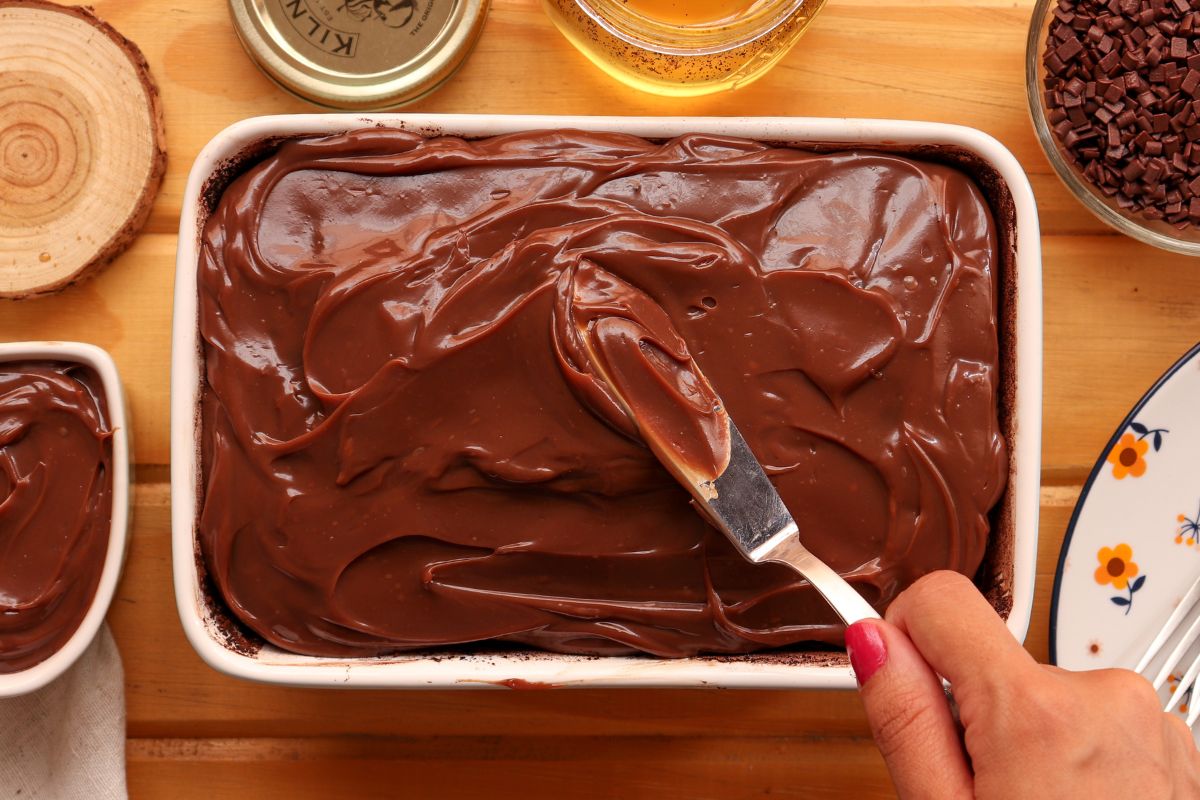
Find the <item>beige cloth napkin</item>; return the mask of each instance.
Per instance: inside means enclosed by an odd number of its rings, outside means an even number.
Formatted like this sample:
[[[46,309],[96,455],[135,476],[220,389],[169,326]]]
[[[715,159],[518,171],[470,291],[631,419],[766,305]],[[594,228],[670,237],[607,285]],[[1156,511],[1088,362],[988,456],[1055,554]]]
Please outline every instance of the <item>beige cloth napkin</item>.
[[[125,769],[125,715],[123,673],[119,654],[107,625],[103,625],[88,651],[62,677],[36,693],[0,701],[0,798],[27,800],[125,800],[127,796]]]

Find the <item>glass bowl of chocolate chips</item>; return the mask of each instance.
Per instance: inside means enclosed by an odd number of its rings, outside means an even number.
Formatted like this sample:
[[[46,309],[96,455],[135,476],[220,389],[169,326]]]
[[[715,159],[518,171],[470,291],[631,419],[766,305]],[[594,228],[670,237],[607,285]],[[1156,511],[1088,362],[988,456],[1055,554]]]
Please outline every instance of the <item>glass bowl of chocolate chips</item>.
[[[1032,19],[1026,54],[1028,101],[1038,139],[1052,166],[1074,195],[1099,218],[1122,233],[1166,250],[1200,256],[1200,4],[1190,0],[1039,0]]]

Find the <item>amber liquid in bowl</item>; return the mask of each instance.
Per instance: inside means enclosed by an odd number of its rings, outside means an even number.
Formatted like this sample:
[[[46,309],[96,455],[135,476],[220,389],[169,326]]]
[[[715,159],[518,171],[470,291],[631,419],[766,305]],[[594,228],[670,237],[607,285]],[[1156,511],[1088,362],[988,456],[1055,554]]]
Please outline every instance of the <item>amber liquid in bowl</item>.
[[[755,0],[625,0],[624,5],[630,10],[652,19],[671,24],[688,25],[720,23],[733,19],[744,14],[760,3]]]
[[[751,83],[775,65],[795,44],[826,0],[542,0],[545,10],[563,34],[596,65],[616,79],[641,90],[661,95],[692,96],[733,89]]]

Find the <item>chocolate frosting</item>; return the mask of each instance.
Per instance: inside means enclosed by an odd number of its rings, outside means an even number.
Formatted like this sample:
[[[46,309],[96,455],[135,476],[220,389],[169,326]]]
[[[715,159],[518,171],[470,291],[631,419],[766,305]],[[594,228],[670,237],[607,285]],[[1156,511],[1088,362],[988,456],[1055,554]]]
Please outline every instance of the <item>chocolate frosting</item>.
[[[210,578],[235,617],[278,647],[305,654],[352,656],[498,638],[571,653],[733,654],[809,640],[837,642],[841,626],[808,584],[781,565],[750,565],[689,506],[689,496],[644,446],[623,402],[650,403],[655,434],[685,450],[684,461],[701,472],[721,466],[720,414],[732,416],[799,523],[803,542],[883,608],[903,587],[934,568],[974,573],[985,551],[989,511],[1005,486],[1006,453],[997,418],[996,232],[988,207],[973,182],[951,167],[869,152],[817,154],[737,139],[692,134],[662,144],[622,135],[546,130],[471,141],[372,128],[327,138],[290,141],[229,185],[205,227],[199,273],[200,323],[205,359],[202,450],[205,486],[198,536]],[[689,377],[701,369],[725,405]]]
[[[554,342],[562,367],[580,399],[610,424],[635,439],[641,439],[681,481],[696,485],[715,480],[724,470],[731,458],[731,438],[728,417],[716,392],[695,363],[682,336],[674,328],[669,316],[649,295],[586,260],[560,274],[554,313]]]
[[[111,434],[102,384],[94,372],[77,364],[62,362],[0,362],[0,674],[26,670],[56,653],[76,631],[91,606],[102,573],[110,536],[112,500]]]

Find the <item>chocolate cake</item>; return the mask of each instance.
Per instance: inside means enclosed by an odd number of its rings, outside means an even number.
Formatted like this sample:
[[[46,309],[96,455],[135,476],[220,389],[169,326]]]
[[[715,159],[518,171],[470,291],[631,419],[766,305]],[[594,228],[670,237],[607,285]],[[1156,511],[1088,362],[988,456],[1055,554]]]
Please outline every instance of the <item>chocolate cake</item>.
[[[746,652],[810,641],[837,643],[842,628],[812,589],[783,566],[749,564],[689,506],[689,498],[645,447],[579,352],[579,313],[661,332],[639,350],[648,361],[691,358],[714,387],[796,518],[806,545],[848,578],[880,609],[921,574],[943,567],[974,575],[986,553],[990,513],[1004,489],[1009,466],[999,417],[998,234],[988,203],[971,177],[951,166],[893,154],[853,151],[820,154],[738,139],[693,135],[658,143],[620,134],[544,131],[467,141],[379,128],[284,143],[228,185],[205,225],[198,281],[205,369],[202,408],[203,500],[198,532],[206,573],[233,618],[286,651],[312,655],[363,656],[487,640],[517,642],[564,653],[685,655]]]

